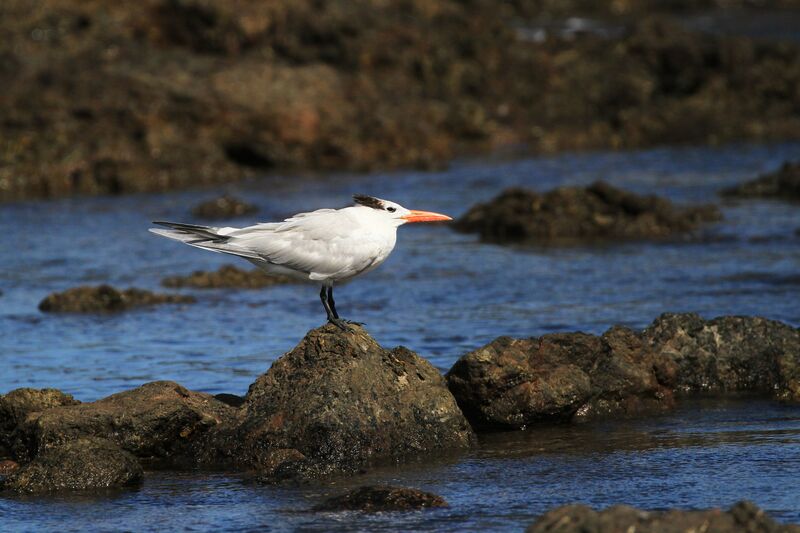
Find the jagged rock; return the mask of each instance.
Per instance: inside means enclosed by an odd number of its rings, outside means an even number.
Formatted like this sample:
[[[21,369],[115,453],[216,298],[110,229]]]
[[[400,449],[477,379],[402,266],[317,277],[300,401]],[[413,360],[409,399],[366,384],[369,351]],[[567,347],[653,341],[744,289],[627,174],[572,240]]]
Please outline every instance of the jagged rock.
[[[45,410],[54,407],[68,405],[75,405],[80,403],[71,396],[56,389],[43,389],[21,388],[12,391],[5,395],[0,395],[0,458],[10,456],[12,443],[14,439],[14,431],[26,418],[29,414]]]
[[[435,494],[410,488],[387,486],[364,486],[342,495],[329,498],[312,509],[316,511],[358,511],[371,512],[394,511],[404,511],[438,507],[447,507],[447,503],[442,497]]]
[[[244,421],[223,446],[237,445],[238,460],[255,466],[275,460],[269,455],[276,449],[295,449],[303,458],[295,454],[281,475],[297,475],[308,477],[355,470],[367,461],[394,458],[452,448],[466,448],[473,443],[474,435],[438,371],[429,363],[406,348],[384,349],[360,327],[353,326],[352,331],[344,332],[331,324],[309,331],[298,346],[278,359],[249,389],[244,407]]]
[[[640,334],[623,327],[611,328],[599,337],[582,333],[562,333],[527,339],[499,338],[485,346],[461,357],[447,374],[448,384],[468,420],[479,428],[521,428],[533,422],[565,420],[617,414],[632,414],[672,408],[675,392],[703,392],[720,393],[746,391],[768,394],[781,400],[800,401],[800,331],[786,324],[757,317],[722,317],[707,321],[695,314],[664,314]]]
[[[250,204],[229,195],[223,195],[223,196],[203,202],[193,208],[192,213],[195,217],[211,220],[233,218],[256,213],[259,209],[254,205]]]
[[[162,280],[162,285],[171,288],[181,288],[186,287],[206,289],[229,288],[256,289],[280,284],[297,283],[294,279],[287,276],[268,274],[259,269],[249,270],[244,270],[232,265],[226,265],[214,272],[196,271],[188,276],[171,276]]]
[[[49,450],[66,442],[85,437],[107,438],[138,457],[160,460],[181,460],[184,453],[211,428],[234,419],[238,411],[207,394],[190,391],[172,381],[156,381],[94,402],[50,408],[27,418],[17,429],[13,449],[15,457],[21,461],[28,461]]]
[[[107,439],[87,437],[60,444],[40,454],[31,462],[12,472],[0,485],[0,490],[21,493],[33,493],[64,490],[80,490],[106,488],[128,485],[138,482],[142,479],[143,469],[135,457]]]
[[[561,187],[543,194],[519,188],[508,189],[489,202],[475,205],[455,223],[454,227],[459,231],[479,234],[483,241],[502,243],[555,244],[573,244],[622,240],[665,239],[691,233],[705,223],[720,220],[720,211],[714,206],[677,207],[667,200],[653,196],[641,196],[615,188],[604,182],[596,182],[588,187]]]
[[[751,391],[766,393],[786,401],[800,401],[800,331],[783,323],[762,318],[729,316],[706,320],[695,314],[664,314],[643,332],[643,340],[665,361],[669,361],[675,370],[673,376],[666,380],[668,386],[677,390],[689,392],[708,392]]]
[[[172,303],[193,303],[197,300],[193,296],[181,295],[159,294],[144,290],[132,288],[121,291],[107,285],[102,285],[95,287],[76,287],[63,292],[50,294],[39,303],[39,310],[46,312],[65,312],[86,313],[115,312],[127,310],[136,307]]]
[[[800,201],[800,162],[785,162],[782,167],[774,172],[765,174],[753,180],[720,191],[723,196],[745,198],[769,198],[796,201]]]
[[[619,505],[600,511],[596,511],[585,505],[569,505],[556,508],[544,514],[533,524],[526,529],[526,533],[616,533],[622,531],[634,531],[644,533],[683,533],[691,531],[708,531],[718,533],[749,533],[753,532],[776,533],[800,533],[800,525],[780,525],[750,501],[741,501],[725,512],[719,509],[688,511],[674,509],[667,511],[643,511],[629,506]]]
[[[448,384],[468,420],[477,427],[498,428],[523,428],[531,423],[615,414],[631,414],[670,408],[673,404],[672,394],[659,380],[654,369],[661,366],[654,353],[644,347],[639,337],[627,328],[614,327],[599,337],[582,333],[562,333],[527,339],[499,338],[485,346],[461,357],[447,374]]]

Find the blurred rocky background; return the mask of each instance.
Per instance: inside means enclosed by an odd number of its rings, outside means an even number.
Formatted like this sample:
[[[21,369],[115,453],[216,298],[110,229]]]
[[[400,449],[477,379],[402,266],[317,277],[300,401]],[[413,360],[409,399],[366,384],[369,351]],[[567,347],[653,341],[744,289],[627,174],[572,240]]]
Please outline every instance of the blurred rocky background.
[[[799,1],[649,0],[558,1],[420,0],[150,0],[111,2],[104,0],[2,0],[0,12],[0,200],[165,190],[197,185],[227,183],[276,170],[363,170],[406,166],[438,168],[455,155],[512,148],[541,152],[575,149],[638,147],[666,143],[720,143],[737,140],[800,139],[800,47],[797,40],[721,31],[697,14],[747,21],[753,15],[798,20]]]

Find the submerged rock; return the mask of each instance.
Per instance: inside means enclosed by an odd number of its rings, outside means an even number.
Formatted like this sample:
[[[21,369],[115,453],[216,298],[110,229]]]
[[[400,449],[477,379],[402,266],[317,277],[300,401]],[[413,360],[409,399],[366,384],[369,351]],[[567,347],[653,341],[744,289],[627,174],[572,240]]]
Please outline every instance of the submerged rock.
[[[282,461],[279,477],[313,477],[329,473],[353,471],[369,460],[395,458],[453,448],[466,448],[473,443],[474,435],[437,369],[425,360],[404,347],[385,350],[360,327],[354,325],[351,332],[343,332],[331,324],[309,331],[298,346],[275,361],[269,371],[250,386],[244,407],[244,420],[229,442],[239,446],[239,460],[256,465],[274,461],[274,457],[265,458],[275,449],[296,450],[289,461]]]
[[[478,428],[522,428],[529,424],[542,421],[558,421],[618,414],[633,414],[671,408],[674,404],[673,392],[759,392],[786,401],[800,401],[800,331],[788,325],[756,317],[722,317],[707,321],[695,314],[664,314],[640,334],[623,327],[613,327],[599,337],[582,333],[562,333],[527,339],[499,338],[485,346],[461,357],[447,374],[448,384],[468,420]]]
[[[587,187],[561,187],[543,194],[519,188],[508,189],[489,202],[475,205],[455,223],[455,228],[463,232],[480,234],[481,239],[488,242],[542,244],[574,244],[622,240],[654,240],[671,238],[692,232],[703,224],[721,219],[720,211],[714,206],[677,207],[667,200],[653,196],[641,196],[618,189],[604,182],[597,182]]]
[[[135,457],[107,439],[90,437],[77,439],[60,444],[40,454],[31,462],[12,472],[0,485],[0,490],[21,493],[34,493],[51,491],[96,489],[122,486],[137,483],[142,479],[143,469]]]
[[[197,271],[187,276],[171,276],[162,280],[162,286],[170,288],[181,288],[186,287],[206,289],[226,288],[255,289],[281,284],[296,283],[294,279],[287,276],[268,274],[259,269],[249,270],[244,270],[232,265],[225,265],[215,272]]]
[[[44,312],[63,312],[86,313],[115,312],[122,311],[137,307],[170,303],[194,303],[196,298],[186,295],[159,294],[144,290],[132,288],[120,291],[108,285],[102,285],[95,287],[76,287],[63,292],[50,294],[40,302],[38,308]]]
[[[626,328],[612,328],[599,337],[582,333],[562,333],[527,339],[499,338],[484,347],[461,357],[447,374],[448,385],[468,419],[476,427],[499,428],[522,428],[533,423],[614,414],[631,414],[670,408],[673,404],[672,394],[658,379],[654,369],[658,364],[654,353],[646,349],[637,335]]]
[[[723,196],[743,198],[769,198],[793,201],[800,201],[800,162],[785,162],[782,167],[774,172],[762,175],[753,180],[720,191]]]
[[[364,486],[339,496],[331,497],[313,508],[314,511],[361,511],[365,512],[404,511],[448,506],[447,502],[442,497],[432,493],[410,488],[387,486]]]
[[[43,389],[21,388],[0,396],[0,458],[10,455],[15,430],[26,418],[29,414],[42,411],[54,407],[69,405],[75,405],[80,403],[71,396],[56,389]]]
[[[237,198],[227,195],[203,202],[199,204],[192,209],[192,214],[196,217],[211,220],[233,218],[256,213],[258,210],[257,206],[245,202]]]
[[[556,508],[544,514],[533,524],[526,529],[526,533],[614,533],[624,531],[647,533],[680,533],[692,531],[706,531],[718,533],[746,533],[753,532],[786,533],[800,533],[800,526],[779,524],[751,502],[741,501],[724,512],[718,509],[687,511],[674,509],[667,511],[643,511],[629,506],[619,505],[600,511],[596,511],[585,505],[568,505]]]
[[[800,401],[800,331],[786,324],[757,317],[728,316],[705,320],[696,314],[664,314],[643,331],[643,340],[664,361],[669,363],[674,373],[664,380],[673,389],[686,392],[713,392],[752,391],[766,393],[785,401]]]
[[[156,381],[94,402],[50,408],[28,417],[17,429],[13,446],[14,455],[18,460],[27,461],[63,443],[86,437],[107,438],[137,457],[161,460],[181,460],[187,449],[206,432],[217,425],[234,419],[237,411],[207,394],[190,391],[172,381]]]

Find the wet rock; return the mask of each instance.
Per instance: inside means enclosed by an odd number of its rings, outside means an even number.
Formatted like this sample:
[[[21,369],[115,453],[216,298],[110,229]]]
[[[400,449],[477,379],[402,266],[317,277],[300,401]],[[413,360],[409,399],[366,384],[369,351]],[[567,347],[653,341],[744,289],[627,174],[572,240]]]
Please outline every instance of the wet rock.
[[[207,432],[218,425],[236,419],[237,410],[217,400],[211,395],[190,391],[172,381],[158,381],[145,384],[135,389],[115,394],[95,402],[50,408],[29,417],[17,428],[13,449],[15,457],[21,461],[27,461],[63,443],[86,437],[107,438],[137,457],[168,461],[180,461],[189,448]]]
[[[80,403],[71,396],[56,389],[42,389],[20,388],[12,391],[5,395],[0,395],[0,457],[9,456],[16,428],[24,421],[29,414],[39,412],[54,407],[69,405],[76,405]]]
[[[738,391],[751,391],[765,393],[785,401],[800,401],[800,331],[786,324],[762,318],[729,316],[706,320],[695,314],[664,314],[643,332],[643,341],[655,352],[661,360],[670,364],[675,372],[666,380],[669,387],[680,391],[719,393]]]
[[[203,202],[193,208],[192,213],[195,217],[211,220],[233,218],[256,213],[259,209],[254,205],[250,204],[229,195],[225,195],[220,197]]]
[[[447,502],[440,496],[435,494],[410,488],[387,486],[364,486],[339,496],[331,497],[313,508],[314,511],[361,511],[366,512],[405,511],[448,506]]]
[[[660,382],[655,369],[664,366],[653,351],[647,349],[635,332],[616,326],[599,337],[582,333],[562,333],[527,339],[499,338],[485,346],[461,357],[447,374],[448,384],[464,413],[473,425],[478,428],[517,429],[542,421],[561,421],[614,414],[631,414],[668,409],[673,405],[672,393]]]
[[[447,374],[448,384],[465,415],[476,428],[511,429],[542,421],[561,421],[619,414],[630,415],[668,409],[674,406],[674,393],[704,393],[753,392],[770,395],[783,401],[800,401],[800,331],[786,324],[757,317],[722,317],[707,321],[695,314],[664,314],[640,334],[623,327],[613,327],[599,337],[582,333],[561,333],[526,339],[499,338],[485,346],[461,357]]]
[[[718,509],[687,511],[674,509],[667,511],[643,511],[629,506],[619,505],[600,511],[596,511],[585,505],[569,505],[556,508],[544,514],[533,524],[526,529],[527,533],[609,533],[621,531],[633,531],[645,533],[679,533],[691,531],[712,531],[721,533],[734,532],[764,532],[779,533],[800,532],[800,526],[779,524],[751,502],[741,501],[726,511]]]
[[[473,443],[474,436],[439,372],[429,363],[406,348],[384,349],[360,327],[354,325],[351,332],[343,332],[334,326],[326,325],[309,332],[298,346],[278,359],[250,388],[246,399],[244,420],[229,443],[236,443],[238,460],[256,466],[275,460],[268,455],[275,449],[297,450],[305,459],[295,456],[286,465],[282,475],[312,477],[337,472],[352,472],[367,461],[395,458],[447,449],[466,448]]]
[[[691,233],[707,223],[719,220],[722,216],[715,206],[677,207],[667,200],[653,196],[641,196],[615,188],[603,182],[597,182],[587,187],[561,187],[543,194],[523,189],[508,189],[489,202],[475,205],[455,223],[455,228],[463,232],[478,233],[483,241],[503,243],[554,244],[574,244],[623,240],[652,240],[673,238]]]
[[[720,193],[724,196],[743,198],[769,198],[793,201],[800,201],[800,163],[785,162],[781,168],[774,172],[760,176],[754,180],[746,182],[736,186],[725,189]]]
[[[60,444],[38,455],[34,460],[11,473],[0,485],[0,490],[21,493],[35,493],[52,491],[97,489],[124,486],[139,482],[143,475],[143,470],[136,458],[109,440],[91,437],[79,439]]]
[[[268,274],[258,269],[250,270],[244,270],[232,265],[225,265],[215,272],[197,271],[188,276],[171,276],[162,280],[162,286],[172,288],[182,288],[187,287],[205,289],[227,288],[248,289],[257,289],[280,284],[296,283],[297,281],[287,276]]]
[[[181,295],[159,294],[144,290],[131,288],[120,291],[108,285],[101,285],[94,287],[78,287],[51,294],[41,301],[39,305],[39,310],[46,312],[100,313],[105,312],[118,312],[137,307],[173,303],[193,303],[197,300],[193,296]]]

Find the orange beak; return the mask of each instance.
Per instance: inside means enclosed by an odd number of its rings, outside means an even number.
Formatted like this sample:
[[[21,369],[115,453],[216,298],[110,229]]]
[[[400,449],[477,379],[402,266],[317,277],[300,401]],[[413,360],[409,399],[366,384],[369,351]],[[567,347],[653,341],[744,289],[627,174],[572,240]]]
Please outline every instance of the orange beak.
[[[447,221],[453,220],[449,216],[433,212],[413,210],[411,210],[409,214],[401,218],[405,219],[408,223],[424,222]]]

